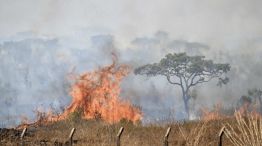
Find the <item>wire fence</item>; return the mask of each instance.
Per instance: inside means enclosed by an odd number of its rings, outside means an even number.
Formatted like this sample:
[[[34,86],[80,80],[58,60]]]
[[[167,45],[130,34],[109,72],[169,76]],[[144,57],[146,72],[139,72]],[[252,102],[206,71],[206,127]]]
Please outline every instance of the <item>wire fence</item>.
[[[74,135],[76,132],[76,128],[72,128],[66,141],[62,142],[57,139],[53,142],[43,140],[38,143],[38,145],[45,146],[49,145],[60,146],[70,146],[77,145],[77,140],[74,139]],[[22,146],[34,145],[32,142],[28,141],[27,142],[24,138],[26,134],[27,130],[27,128],[24,128],[20,136],[20,139],[17,145]],[[163,136],[162,146],[168,146],[173,142],[168,139],[170,135],[171,129],[171,127],[168,127],[164,135]],[[121,143],[121,137],[124,133],[124,127],[121,127],[116,135],[115,140],[116,138],[115,145],[116,146],[122,146]],[[218,142],[217,146],[223,146],[223,137],[225,129],[225,127],[222,127],[217,136]]]

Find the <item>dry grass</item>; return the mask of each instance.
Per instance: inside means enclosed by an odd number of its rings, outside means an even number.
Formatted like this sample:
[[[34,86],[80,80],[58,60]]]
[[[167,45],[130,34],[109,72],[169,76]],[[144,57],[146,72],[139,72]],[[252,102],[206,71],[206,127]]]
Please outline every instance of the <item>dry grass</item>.
[[[169,146],[212,146],[217,145],[219,139],[217,135],[222,126],[226,123],[232,124],[232,128],[237,128],[231,123],[236,123],[233,119],[229,119],[213,121],[205,122],[193,121],[189,121],[177,123],[171,123],[164,125],[157,125],[153,124],[149,125],[145,125],[139,124],[135,125],[127,121],[123,121],[119,123],[115,124],[108,124],[98,120],[76,120],[68,120],[62,121],[43,126],[37,127],[29,127],[27,135],[25,137],[26,145],[34,146],[40,146],[45,140],[47,145],[54,145],[55,142],[65,143],[68,139],[69,134],[72,128],[76,128],[76,132],[74,136],[75,144],[77,146],[116,146],[116,136],[118,132],[119,128],[123,126],[125,128],[121,138],[121,146],[159,146],[163,145],[163,139],[167,129],[167,127],[171,127],[171,130],[168,141],[169,141]],[[0,145],[17,145],[18,141],[12,139],[8,139],[4,137],[0,140]],[[231,146],[232,144],[229,139],[225,138],[222,146]]]
[[[252,115],[242,116],[238,111],[235,115],[236,120],[236,124],[232,125],[233,124],[226,124],[225,134],[230,140],[233,145],[238,146],[261,146],[262,144],[262,120],[260,116]]]
[[[186,143],[185,142],[185,146],[199,146],[200,144],[200,142],[204,135],[206,131],[206,122],[199,122],[194,128],[189,131],[187,131],[181,126],[179,126],[179,130],[182,136]]]

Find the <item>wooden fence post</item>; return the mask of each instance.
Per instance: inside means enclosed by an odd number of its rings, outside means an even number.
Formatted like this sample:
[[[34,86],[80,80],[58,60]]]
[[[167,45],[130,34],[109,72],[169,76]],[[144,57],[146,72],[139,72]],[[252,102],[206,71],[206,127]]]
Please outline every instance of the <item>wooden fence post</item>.
[[[225,127],[226,126],[223,126],[220,131],[219,134],[219,142],[218,146],[222,146],[223,142],[223,138]]]
[[[121,127],[118,132],[117,137],[116,146],[120,146],[120,139],[124,129],[125,128]]]
[[[25,143],[23,139],[25,134],[27,130],[27,128],[24,128],[20,136],[21,144],[23,146],[25,146]]]
[[[72,128],[72,129],[69,136],[69,145],[72,146],[73,144],[73,137],[75,132],[75,128]]]
[[[169,126],[164,137],[164,146],[168,146],[168,138],[171,130],[171,126],[170,128]]]

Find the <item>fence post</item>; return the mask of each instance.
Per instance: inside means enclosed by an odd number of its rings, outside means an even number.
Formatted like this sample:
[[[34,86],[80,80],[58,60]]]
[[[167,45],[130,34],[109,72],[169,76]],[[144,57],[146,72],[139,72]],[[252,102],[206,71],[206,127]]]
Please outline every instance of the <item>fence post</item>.
[[[72,128],[72,129],[69,136],[69,145],[72,146],[73,144],[73,137],[75,132],[75,128]]]
[[[23,146],[25,146],[24,140],[23,139],[25,134],[27,130],[27,128],[24,128],[20,136],[21,144]]]
[[[120,146],[120,139],[124,129],[125,128],[121,127],[118,132],[117,137],[116,146]]]
[[[169,126],[164,137],[164,146],[168,146],[168,138],[171,130],[171,126],[170,128]]]
[[[219,134],[219,142],[218,146],[222,146],[223,142],[223,138],[225,127],[226,126],[223,126],[220,131]]]

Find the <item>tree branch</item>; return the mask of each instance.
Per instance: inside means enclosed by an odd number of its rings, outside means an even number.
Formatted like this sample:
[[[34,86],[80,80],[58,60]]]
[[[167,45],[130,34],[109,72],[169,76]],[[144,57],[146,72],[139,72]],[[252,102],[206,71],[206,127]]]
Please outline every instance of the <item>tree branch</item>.
[[[183,84],[180,83],[171,81],[170,76],[166,75],[165,75],[167,78],[168,82],[172,84],[181,86]]]
[[[191,86],[195,86],[195,85],[203,83],[208,82],[217,77],[219,77],[219,75],[214,75],[212,76],[207,79],[204,77],[203,77],[198,76],[201,78],[194,83],[193,82],[190,84],[190,88]]]

